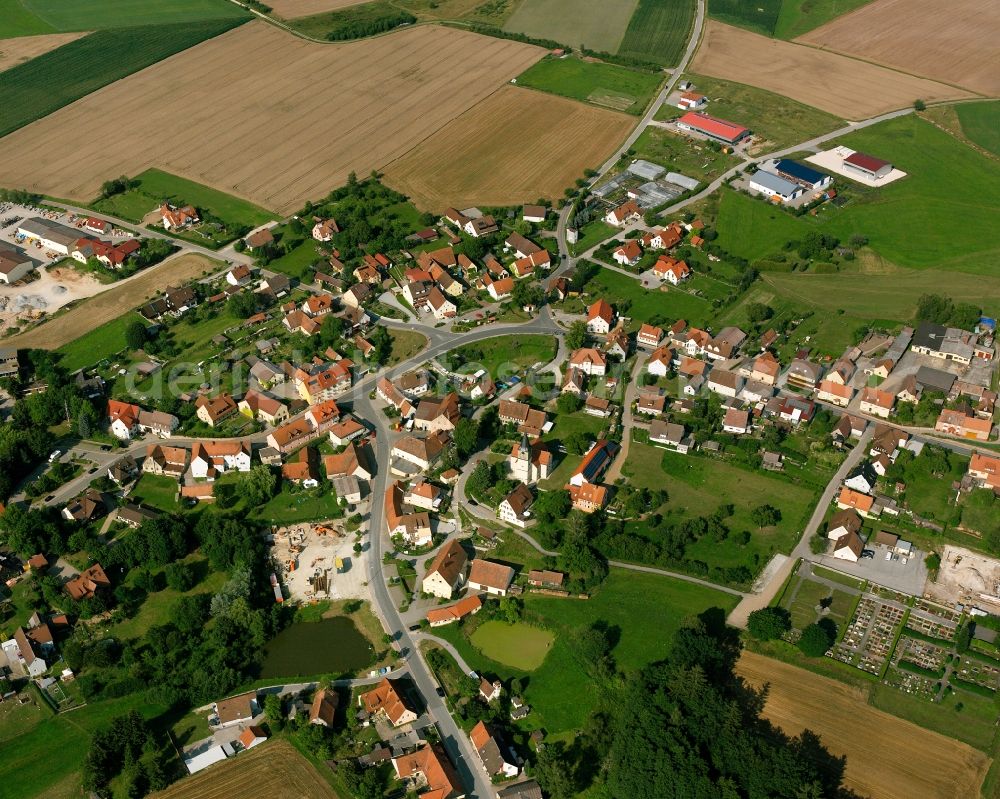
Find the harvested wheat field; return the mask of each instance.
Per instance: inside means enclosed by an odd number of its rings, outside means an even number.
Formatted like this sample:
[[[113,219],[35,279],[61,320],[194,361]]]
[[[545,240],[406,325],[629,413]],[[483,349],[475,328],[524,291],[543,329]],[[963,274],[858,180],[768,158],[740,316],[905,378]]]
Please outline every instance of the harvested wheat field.
[[[4,71],[24,62],[85,36],[87,32],[72,32],[20,37],[9,39],[0,39],[0,72]]]
[[[972,97],[971,93],[929,80],[908,75],[851,58],[805,46],[768,38],[745,30],[710,20],[690,71],[766,89],[847,119],[857,121],[911,105],[917,97],[929,101]]]
[[[951,83],[988,95],[1000,96],[1000,3],[977,0],[876,0],[853,12],[838,18],[800,37],[795,40],[831,50],[857,56],[940,81]]]
[[[61,315],[26,332],[2,340],[3,345],[27,348],[56,349],[113,320],[162,292],[168,285],[176,286],[200,276],[206,271],[210,272],[222,269],[225,265],[198,254],[186,253],[168,259],[82,302]]]
[[[287,214],[299,209],[304,200],[319,198],[344,182],[351,170],[362,176],[404,154],[542,57],[542,48],[448,28],[419,26],[386,36],[344,44],[322,44],[305,41],[263,22],[253,22],[192,48],[100,90],[0,140],[0,185],[17,186],[61,197],[89,200],[96,196],[103,181],[123,173],[133,176],[153,166]],[[107,109],[127,110],[127,122]]]
[[[833,755],[847,757],[845,785],[872,799],[966,799],[977,796],[990,762],[985,754],[965,744],[927,730],[867,705],[861,690],[745,650],[737,666],[737,672],[755,687],[771,684],[763,715],[791,735],[797,735],[807,728],[820,735],[823,744]]]
[[[286,19],[292,19],[336,10],[370,1],[368,0],[268,0],[267,5],[271,7],[274,15]]]
[[[629,116],[539,92],[509,86],[503,88],[384,169],[386,183],[411,197],[418,207],[439,211],[449,206],[518,204],[539,197],[559,198],[587,168],[599,166],[631,130],[636,121]]]
[[[313,766],[287,742],[279,740],[263,744],[189,777],[184,778],[165,790],[151,795],[152,799],[243,799],[251,797],[266,797],[270,799],[337,799],[337,795]]]

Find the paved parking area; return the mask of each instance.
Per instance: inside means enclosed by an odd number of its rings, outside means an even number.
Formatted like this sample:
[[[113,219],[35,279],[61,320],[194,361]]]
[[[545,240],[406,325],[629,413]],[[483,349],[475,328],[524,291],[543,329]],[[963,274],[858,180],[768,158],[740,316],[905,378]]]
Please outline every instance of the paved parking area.
[[[927,571],[924,561],[925,553],[915,548],[905,564],[901,559],[886,560],[887,547],[874,545],[875,554],[874,558],[860,560],[856,563],[826,555],[814,557],[812,561],[833,569],[861,578],[906,594],[921,596],[927,579]]]

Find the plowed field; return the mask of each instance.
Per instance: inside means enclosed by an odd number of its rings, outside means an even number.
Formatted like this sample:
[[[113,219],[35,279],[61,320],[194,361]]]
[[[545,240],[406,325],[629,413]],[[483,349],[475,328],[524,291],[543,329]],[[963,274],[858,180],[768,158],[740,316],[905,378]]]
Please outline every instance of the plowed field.
[[[121,174],[135,175],[152,166],[286,213],[344,183],[351,170],[362,176],[406,153],[538,60],[545,53],[541,48],[452,29],[423,26],[372,39],[344,44],[320,44],[304,41],[263,22],[254,22],[194,47],[94,93],[0,140],[0,183],[82,200],[94,199],[103,181]]]
[[[768,38],[751,32],[710,20],[691,69],[694,72],[763,88],[850,120],[857,121],[911,105],[916,98],[931,101],[971,97],[969,92],[929,80],[912,76],[854,59],[805,46]]]
[[[933,79],[951,83],[988,95],[1000,95],[1000,3],[977,0],[953,0],[943,3],[938,0],[876,0],[854,12],[838,18],[800,37],[796,40],[884,64]]]
[[[635,123],[632,117],[553,96],[510,86],[503,88],[384,169],[386,182],[394,188],[412,197],[418,207],[437,210],[452,206],[517,204],[540,197],[558,198],[589,167],[597,168],[624,138]]]
[[[977,796],[989,763],[986,755],[965,744],[919,727],[868,705],[859,689],[745,650],[737,666],[737,672],[754,686],[771,685],[763,714],[788,734],[795,735],[808,728],[820,736],[825,747],[833,754],[847,757],[845,781],[847,786],[872,799],[966,799]],[[942,708],[940,712],[955,712]]]

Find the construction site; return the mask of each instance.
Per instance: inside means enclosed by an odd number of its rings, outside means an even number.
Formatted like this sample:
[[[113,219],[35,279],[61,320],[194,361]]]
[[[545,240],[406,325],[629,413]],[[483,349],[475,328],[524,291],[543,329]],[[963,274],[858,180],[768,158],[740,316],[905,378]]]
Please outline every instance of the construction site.
[[[274,528],[271,554],[278,580],[284,586],[288,602],[305,603],[318,600],[368,597],[361,560],[365,554],[356,555],[353,550],[355,536],[345,532],[341,526],[331,522],[321,523],[306,523]]]
[[[946,545],[941,554],[941,565],[936,579],[927,581],[924,594],[928,597],[950,607],[958,603],[971,607],[977,607],[990,613],[1000,613],[1000,561],[956,546]]]

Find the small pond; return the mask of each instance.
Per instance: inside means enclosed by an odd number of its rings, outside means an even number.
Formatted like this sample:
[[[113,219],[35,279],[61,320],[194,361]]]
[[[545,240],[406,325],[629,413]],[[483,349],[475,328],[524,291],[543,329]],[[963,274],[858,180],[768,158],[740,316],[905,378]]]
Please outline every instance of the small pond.
[[[266,645],[261,677],[265,678],[302,676],[329,673],[338,674],[357,671],[374,663],[374,650],[368,640],[360,633],[352,620],[345,617],[335,617],[315,622],[297,622],[284,629]]]

